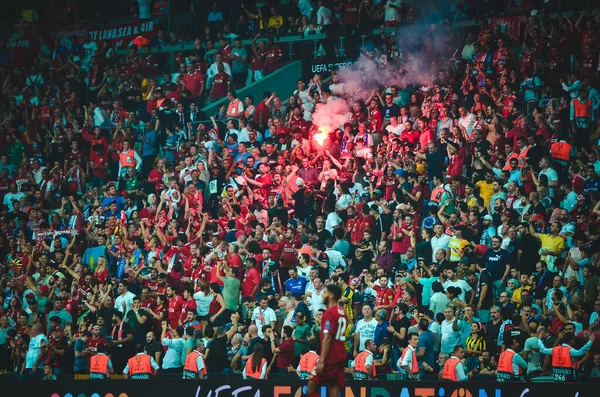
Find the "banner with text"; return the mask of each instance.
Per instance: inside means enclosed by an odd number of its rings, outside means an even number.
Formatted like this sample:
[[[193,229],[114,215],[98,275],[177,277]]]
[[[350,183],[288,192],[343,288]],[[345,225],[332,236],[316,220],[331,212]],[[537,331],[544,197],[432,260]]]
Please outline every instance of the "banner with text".
[[[222,375],[204,380],[161,379],[147,380],[107,380],[47,381],[23,380],[17,381],[0,378],[3,384],[3,395],[8,397],[25,396],[48,397],[142,397],[175,395],[181,397],[301,397],[306,395],[306,382],[302,382],[297,379],[283,380],[242,380]],[[357,382],[350,380],[342,391],[344,397],[547,397],[553,395],[564,397],[588,397],[597,396],[598,383],[581,383],[529,382],[525,383],[467,382],[448,383],[442,382],[372,381]],[[324,386],[320,396],[327,396],[328,392]]]
[[[107,42],[109,47],[118,49],[128,47],[135,38],[141,36],[148,38],[153,37],[156,29],[157,31],[157,24],[153,21],[141,21],[128,24],[112,25],[107,25],[100,27],[96,27],[92,26],[58,30],[51,32],[51,37],[58,40],[70,49],[74,42],[84,38],[85,34],[90,34],[90,38],[98,44],[103,41]]]
[[[324,57],[326,58],[310,59],[306,59],[302,60],[302,73],[301,75],[303,80],[309,80],[313,77],[315,73],[326,74],[330,72],[333,68],[341,69],[352,66],[355,62],[355,60],[353,60],[341,57]]]

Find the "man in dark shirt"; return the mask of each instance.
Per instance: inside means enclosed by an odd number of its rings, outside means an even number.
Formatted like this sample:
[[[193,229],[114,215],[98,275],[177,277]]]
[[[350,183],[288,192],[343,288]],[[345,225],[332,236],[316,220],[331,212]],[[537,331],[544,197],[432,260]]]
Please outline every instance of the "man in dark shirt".
[[[153,358],[160,367],[161,363],[162,355],[164,354],[164,350],[161,344],[156,340],[156,336],[153,331],[149,331],[146,335],[146,342],[144,346],[145,352]]]
[[[392,334],[392,362],[397,362],[400,357],[400,348],[406,348],[408,340],[407,337],[408,333],[408,329],[411,325],[411,320],[406,316],[410,308],[404,303],[399,303],[394,309],[391,324],[388,329]]]
[[[490,309],[493,304],[493,294],[491,280],[491,275],[485,266],[485,264],[478,263],[477,267],[480,273],[477,284],[475,301],[474,301],[477,306],[477,314],[482,323],[487,324],[490,318]]]

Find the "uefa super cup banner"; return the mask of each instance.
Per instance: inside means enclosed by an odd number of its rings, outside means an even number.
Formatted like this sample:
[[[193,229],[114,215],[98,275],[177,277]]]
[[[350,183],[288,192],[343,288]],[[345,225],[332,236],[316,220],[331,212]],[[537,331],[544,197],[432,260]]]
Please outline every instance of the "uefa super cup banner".
[[[2,395],[8,397],[34,396],[39,397],[138,397],[161,396],[194,397],[299,397],[306,396],[306,383],[297,379],[285,380],[244,380],[222,376],[203,380],[161,379],[145,380],[70,380],[48,381],[16,380],[3,382]],[[524,383],[512,382],[501,383],[491,382],[411,382],[394,380],[392,381],[348,381],[342,392],[342,397],[547,397],[551,396],[570,397],[587,397],[598,396],[598,383],[575,383],[533,382]],[[328,396],[328,390],[324,386],[319,394],[323,397]]]
[[[99,42],[106,41],[109,47],[118,49],[128,47],[135,38],[141,36],[149,39],[154,36],[157,25],[154,21],[140,21],[127,24],[79,27],[77,28],[57,30],[50,33],[53,39],[59,39],[60,43],[71,50],[74,43],[84,38],[86,34],[90,34],[91,40],[96,42],[101,47]]]

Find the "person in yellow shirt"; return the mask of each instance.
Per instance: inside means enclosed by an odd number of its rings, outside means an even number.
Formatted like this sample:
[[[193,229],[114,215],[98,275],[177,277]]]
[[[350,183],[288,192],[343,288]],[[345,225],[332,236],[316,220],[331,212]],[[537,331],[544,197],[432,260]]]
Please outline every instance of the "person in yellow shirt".
[[[530,217],[530,225],[529,223],[530,234],[534,237],[539,239],[541,243],[540,254],[540,259],[546,261],[548,270],[554,273],[557,273],[557,268],[555,264],[556,259],[561,256],[565,248],[565,243],[564,238],[559,235],[562,226],[559,223],[555,222],[550,225],[550,232],[546,234],[537,233],[534,226],[535,221],[534,217]]]
[[[493,186],[493,180],[494,174],[490,169],[485,172],[485,179],[477,182],[476,186],[479,191],[479,196],[484,199],[484,204],[486,207],[489,205],[491,198],[494,193]]]
[[[515,289],[512,296],[511,301],[518,309],[522,303],[522,293],[524,290],[529,291],[531,288],[529,275],[525,274],[521,274],[519,277],[520,287]]]
[[[279,13],[278,15],[277,8],[275,7],[270,7],[270,17],[268,21],[268,26],[267,24],[268,30],[273,29],[277,31],[282,28],[283,24],[283,18]]]
[[[454,231],[453,235],[450,239],[448,246],[450,253],[450,263],[458,263],[463,256],[463,249],[470,244],[469,241],[465,240],[462,235],[466,228],[462,225],[458,225],[453,227]]]

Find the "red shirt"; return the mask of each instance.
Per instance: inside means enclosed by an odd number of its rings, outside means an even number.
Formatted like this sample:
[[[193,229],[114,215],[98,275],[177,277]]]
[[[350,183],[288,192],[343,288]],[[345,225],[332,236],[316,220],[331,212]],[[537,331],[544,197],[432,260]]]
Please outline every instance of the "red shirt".
[[[268,61],[265,66],[265,71],[269,72],[273,72],[277,70],[281,67],[281,59],[284,57],[280,48],[276,46],[273,46],[266,50],[265,56]]]
[[[256,108],[256,111],[254,117],[254,122],[258,125],[260,125],[261,119],[258,115],[262,114],[262,124],[266,124],[269,118],[269,109],[266,105],[264,100],[260,102]]]
[[[246,270],[241,287],[242,299],[250,295],[253,299],[255,296],[251,294],[253,293],[255,286],[259,285],[261,280],[260,274],[257,269],[253,267],[252,269]]]
[[[97,337],[99,338],[90,337],[87,341],[87,347],[90,348],[97,348],[98,345],[107,343],[106,339],[105,339],[101,336]]]
[[[192,74],[187,74],[183,76],[182,81],[186,88],[186,89],[190,90],[193,97],[199,96],[201,90],[204,83],[204,78],[202,74],[195,72]]]
[[[178,322],[180,318],[181,310],[184,303],[183,298],[177,294],[174,299],[169,299],[168,312],[168,319],[170,327],[174,329],[178,326]]]
[[[287,239],[283,241],[283,248],[281,256],[281,267],[289,268],[296,266],[298,256],[296,248],[300,248],[298,242],[293,240],[291,241]]]
[[[352,0],[345,3],[342,8],[342,18],[344,25],[357,25],[359,20],[359,8],[360,4],[356,1]]]
[[[226,73],[219,73],[213,77],[213,96],[218,99],[225,97],[228,89],[229,83],[231,79]]]
[[[191,309],[195,311],[197,310],[197,305],[195,299],[190,299],[192,300],[188,300],[184,301],[181,307],[181,314],[179,320],[183,322],[184,322],[187,316],[187,312],[190,308]]]
[[[327,309],[322,316],[320,342],[322,347],[324,344],[324,338],[326,334],[330,334],[332,338],[330,348],[324,363],[326,365],[341,365],[345,366],[345,362],[347,357],[344,340],[345,335],[348,322],[345,312],[340,306],[334,306]]]
[[[108,178],[108,168],[99,168],[104,167],[108,165],[108,156],[105,154],[100,156],[96,155],[90,155],[90,163],[94,165],[94,168],[92,168],[92,176],[99,178],[104,178],[104,179]]]

